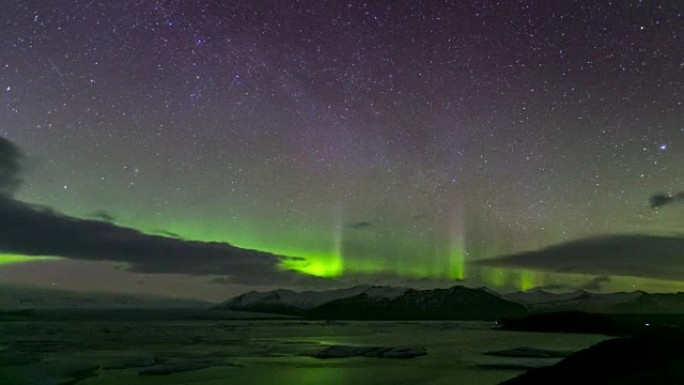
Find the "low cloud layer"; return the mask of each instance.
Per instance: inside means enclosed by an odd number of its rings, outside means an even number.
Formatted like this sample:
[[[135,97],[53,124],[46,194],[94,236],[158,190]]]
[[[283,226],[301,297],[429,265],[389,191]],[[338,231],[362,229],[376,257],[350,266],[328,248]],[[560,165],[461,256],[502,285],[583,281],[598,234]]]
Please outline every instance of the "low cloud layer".
[[[258,251],[239,248],[226,243],[190,241],[177,238],[148,234],[112,223],[113,217],[100,215],[98,219],[81,219],[61,214],[49,208],[32,205],[12,198],[21,181],[22,153],[18,147],[4,138],[0,138],[0,253],[9,253],[33,256],[56,256],[79,260],[97,260],[127,263],[133,271],[145,273],[172,273],[196,275],[226,275],[233,283],[254,284],[307,284],[320,279],[280,269],[279,262],[289,258]]]
[[[592,291],[598,291],[602,290],[604,285],[610,282],[611,280],[609,276],[599,276],[590,279],[584,283],[575,285],[569,284],[553,284],[538,286],[532,290],[553,291],[564,291],[564,292],[581,290]]]
[[[509,268],[522,268],[562,273],[576,273],[602,276],[617,275],[672,280],[684,280],[684,236],[619,235],[612,235],[578,240],[549,247],[541,250],[500,257],[477,262],[476,264]]]
[[[355,222],[348,224],[349,228],[357,230],[365,229],[371,227],[372,225],[373,224],[369,221],[358,221],[360,222]]]
[[[578,288],[582,290],[597,291],[601,289],[602,289],[603,285],[609,283],[611,280],[609,276],[600,276],[594,278],[588,282],[583,285],[582,285]]]
[[[21,175],[21,165],[23,157],[21,150],[11,142],[1,137],[0,138],[0,197],[9,197],[13,195],[21,183],[20,173]]]
[[[649,201],[651,208],[656,209],[660,208],[664,206],[668,206],[676,203],[680,203],[684,202],[684,192],[679,192],[681,193],[668,195],[664,194],[657,194],[652,196]]]

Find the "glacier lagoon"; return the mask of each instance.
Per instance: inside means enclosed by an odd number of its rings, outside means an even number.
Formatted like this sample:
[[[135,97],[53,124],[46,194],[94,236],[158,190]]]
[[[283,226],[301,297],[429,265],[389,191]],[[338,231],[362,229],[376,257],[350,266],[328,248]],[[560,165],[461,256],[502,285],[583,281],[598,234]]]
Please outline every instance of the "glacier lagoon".
[[[559,359],[541,359],[494,357],[482,354],[487,352],[522,347],[568,351],[576,351],[590,346],[609,337],[596,335],[516,332],[493,330],[493,323],[453,321],[440,322],[360,321],[337,322],[290,320],[202,320],[164,321],[159,319],[130,321],[53,321],[45,320],[0,322],[0,382],[18,385],[39,383],[50,384],[70,383],[81,385],[120,385],[188,384],[205,385],[234,384],[324,385],[437,384],[482,385],[495,384],[520,374],[525,370],[493,368],[499,366],[551,363]],[[423,346],[428,355],[407,359],[360,357],[323,359],[312,357],[316,352],[333,345],[400,347],[405,346]]]

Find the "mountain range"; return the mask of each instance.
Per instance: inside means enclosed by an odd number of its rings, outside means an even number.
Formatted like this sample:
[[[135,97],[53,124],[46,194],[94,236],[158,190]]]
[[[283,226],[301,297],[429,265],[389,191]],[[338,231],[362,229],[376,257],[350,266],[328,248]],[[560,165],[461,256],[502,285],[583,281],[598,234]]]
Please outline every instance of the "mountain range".
[[[446,289],[421,290],[380,286],[358,286],[354,288],[316,292],[296,292],[288,290],[279,290],[268,292],[249,292],[231,299],[217,306],[221,309],[294,315],[317,319],[461,319],[495,320],[499,318],[522,315],[528,312],[524,306],[507,300],[484,288],[475,289],[457,286]]]
[[[537,290],[501,294],[486,288],[471,288],[456,286],[446,289],[419,290],[402,287],[380,286],[356,286],[351,288],[319,291],[307,291],[277,290],[265,292],[248,292],[216,305],[198,301],[160,297],[105,293],[89,293],[2,284],[0,288],[0,309],[52,308],[57,309],[120,309],[127,308],[150,309],[175,308],[209,308],[286,315],[317,319],[471,319],[494,320],[532,313],[579,311],[592,313],[653,314],[684,314],[684,293],[648,293],[641,291],[603,294],[580,291],[559,293]]]
[[[220,309],[292,315],[315,319],[468,319],[493,320],[533,313],[576,311],[596,313],[632,313],[649,314],[684,313],[684,293],[648,293],[641,291],[600,294],[583,291],[556,293],[538,290],[500,294],[486,288],[471,288],[456,286],[446,289],[421,290],[384,286],[358,286],[346,289],[298,292],[289,290],[278,290],[266,292],[248,292],[215,306]]]
[[[595,313],[663,313],[684,313],[684,293],[649,293],[642,291],[609,293],[605,294],[599,293],[593,293],[581,290],[573,292],[558,294],[540,290],[531,290],[533,291],[511,293],[502,295],[504,299],[521,304],[533,312],[581,311]]]

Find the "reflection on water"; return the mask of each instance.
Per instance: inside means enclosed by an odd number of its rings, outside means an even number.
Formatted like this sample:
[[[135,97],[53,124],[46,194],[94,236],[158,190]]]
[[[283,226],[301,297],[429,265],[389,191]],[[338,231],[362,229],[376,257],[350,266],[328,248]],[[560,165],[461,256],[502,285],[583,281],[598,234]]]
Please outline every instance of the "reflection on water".
[[[227,364],[160,376],[140,376],[136,367],[95,371],[96,376],[80,381],[79,385],[193,384],[197,385],[226,384],[332,385],[433,384],[485,385],[496,384],[522,371],[493,369],[480,366],[504,358],[483,356],[484,352],[524,346],[558,350],[579,350],[600,341],[602,336],[510,332],[491,330],[491,324],[476,322],[340,322],[336,323],[289,321],[150,322],[127,322],[53,323],[1,323],[0,346],[5,345],[16,354],[39,356],[46,362],[58,363],[64,361],[106,365],[114,360],[132,366],[144,356],[147,363],[151,358],[180,362],[212,359]],[[389,359],[360,357],[321,360],[309,356],[329,345],[424,346],[429,355],[410,359]],[[13,375],[12,368],[0,367],[0,379]],[[22,371],[40,372],[42,368],[34,364],[23,367]],[[41,375],[54,377],[59,370]]]

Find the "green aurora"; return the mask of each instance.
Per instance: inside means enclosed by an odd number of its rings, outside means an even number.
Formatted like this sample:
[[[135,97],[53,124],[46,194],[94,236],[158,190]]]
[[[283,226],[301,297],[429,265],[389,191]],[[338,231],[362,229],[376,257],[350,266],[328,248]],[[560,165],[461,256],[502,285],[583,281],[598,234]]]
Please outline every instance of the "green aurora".
[[[392,277],[397,281],[426,281],[441,285],[460,283],[471,286],[484,286],[499,290],[523,290],[552,286],[580,287],[595,277],[583,275],[512,268],[500,268],[476,266],[472,262],[541,247],[558,240],[559,236],[552,236],[545,242],[513,247],[510,234],[490,226],[481,218],[472,215],[466,218],[458,209],[444,210],[445,215],[433,219],[422,228],[393,222],[384,227],[379,226],[361,230],[350,227],[342,205],[336,204],[325,214],[315,218],[300,215],[272,215],[272,220],[264,221],[265,214],[258,212],[251,217],[243,216],[236,219],[218,220],[218,215],[205,217],[181,211],[168,214],[176,220],[168,221],[163,215],[142,216],[123,211],[116,218],[116,224],[136,229],[145,233],[206,242],[226,242],[241,248],[261,251],[296,259],[283,259],[280,266],[285,270],[293,270],[308,275],[344,281],[344,277]],[[602,289],[627,290],[631,288],[655,287],[669,292],[684,289],[684,283],[629,277],[610,277],[611,282]],[[24,263],[51,258],[6,254],[0,256],[0,265]],[[68,199],[62,207],[62,212],[71,213],[82,211]],[[93,218],[81,214],[80,218]],[[26,201],[34,200],[27,196]]]
[[[518,290],[525,291],[541,287],[565,285],[569,287],[581,286],[583,282],[589,281],[592,277],[579,274],[564,274],[523,269],[485,267],[469,264],[469,256],[477,253],[467,250],[465,237],[461,234],[456,234],[442,247],[433,247],[432,254],[422,254],[424,258],[408,258],[408,254],[403,254],[405,263],[392,263],[393,259],[354,254],[354,250],[344,243],[344,234],[350,232],[344,230],[339,224],[332,226],[332,231],[316,233],[320,236],[315,238],[304,232],[300,232],[300,237],[293,237],[288,247],[279,247],[275,244],[287,237],[288,233],[282,233],[267,240],[257,234],[250,237],[247,233],[229,243],[239,247],[273,253],[298,259],[282,259],[281,268],[323,278],[342,278],[349,276],[393,276],[399,279],[403,278],[433,281],[436,283],[455,282],[473,286],[484,286],[500,290]],[[669,291],[684,289],[684,283],[629,277],[610,277],[611,284],[606,287],[621,290],[626,287],[654,287]],[[0,254],[0,265],[8,265],[48,260],[58,260],[58,257],[20,255],[16,254]],[[223,241],[212,232],[201,234],[190,231],[181,232],[179,228],[171,227],[172,231],[165,232],[177,234],[183,238],[204,241]],[[147,230],[149,234],[161,232]]]
[[[0,253],[0,266],[21,263],[25,263],[37,261],[42,260],[55,260],[60,258],[54,257],[45,257],[29,256],[14,254],[4,254]]]
[[[403,278],[432,281],[437,284],[460,283],[472,286],[484,286],[503,291],[518,290],[522,291],[553,286],[580,287],[595,277],[579,274],[569,274],[523,269],[486,267],[469,264],[468,257],[476,253],[467,251],[462,235],[456,236],[442,249],[437,248],[430,258],[403,258],[407,263],[390,263],[392,259],[354,255],[343,242],[343,230],[338,226],[335,231],[327,233],[327,239],[322,233],[317,242],[306,243],[308,238],[300,237],[288,247],[277,247],[278,236],[268,242],[257,242],[263,238],[256,236],[248,236],[240,237],[238,242],[230,242],[235,246],[267,252],[298,259],[282,259],[281,268],[323,278],[342,278],[349,276],[393,276],[399,279]],[[608,284],[603,286],[605,291],[621,291],[630,287],[636,290],[647,287],[653,290],[668,291],[684,290],[684,283],[644,278],[611,276]],[[59,260],[59,257],[39,256],[31,256],[0,253],[0,266],[49,260]],[[189,236],[192,232],[184,233],[183,238],[204,241],[218,241],[209,234],[195,237]]]

